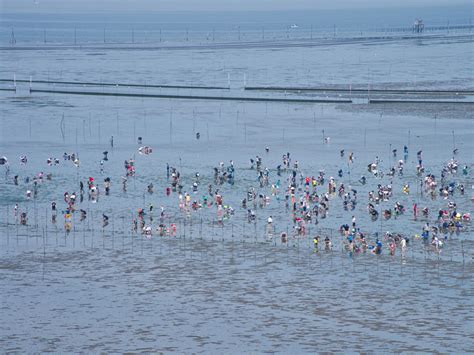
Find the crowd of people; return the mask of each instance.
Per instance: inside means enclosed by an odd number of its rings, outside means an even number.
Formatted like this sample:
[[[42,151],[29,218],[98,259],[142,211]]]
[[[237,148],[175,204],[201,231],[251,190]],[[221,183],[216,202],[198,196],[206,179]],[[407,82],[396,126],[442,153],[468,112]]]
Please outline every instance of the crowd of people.
[[[237,168],[231,159],[228,163],[220,162],[203,178],[200,171],[184,178],[176,164],[166,164],[166,183],[157,191],[163,191],[171,207],[160,206],[159,217],[155,220],[154,206],[130,206],[134,210],[131,222],[132,230],[149,238],[153,236],[177,236],[177,222],[169,219],[168,208],[186,217],[205,209],[211,213],[213,223],[223,224],[235,218],[254,224],[262,214],[266,222],[266,234],[269,239],[278,238],[283,244],[294,238],[311,238],[315,251],[331,249],[336,241],[321,232],[309,236],[309,226],[313,225],[316,232],[319,227],[338,229],[340,236],[337,237],[344,249],[352,253],[370,252],[380,255],[385,248],[392,255],[398,250],[404,251],[418,238],[439,252],[450,235],[470,229],[470,211],[459,211],[456,199],[467,199],[465,184],[470,173],[467,163],[461,170],[454,155],[441,169],[438,175],[425,172],[422,150],[418,151],[416,165],[412,168],[416,178],[411,184],[419,184],[419,193],[411,199],[415,201],[411,207],[405,205],[408,196],[412,193],[410,183],[404,176],[407,169],[408,147],[403,146],[403,159],[397,160],[397,149],[392,150],[395,165],[381,169],[381,160],[377,156],[367,166],[368,176],[363,175],[355,182],[344,180],[344,169],[339,169],[333,178],[322,168],[314,174],[308,174],[290,152],[285,153],[276,167],[266,166],[264,157],[271,152],[266,146],[263,156],[257,155],[249,159],[249,166]],[[66,233],[70,232],[74,223],[82,223],[88,218],[84,204],[85,197],[89,203],[98,203],[101,194],[105,198],[111,194],[115,182],[121,181],[122,192],[127,192],[127,182],[137,174],[135,158],[125,159],[123,174],[115,177],[103,176],[98,180],[91,176],[79,181],[79,187],[64,183],[63,208],[58,209],[57,196],[47,196],[51,201],[51,223],[57,224],[58,214],[62,214]],[[13,185],[26,185],[25,200],[38,198],[39,186],[53,179],[53,173],[39,172],[32,177],[13,175]],[[339,208],[351,215],[351,222],[336,226],[325,222],[329,212]],[[376,221],[395,219],[400,221],[399,231],[380,232]],[[19,201],[14,208],[14,214],[20,225],[28,225],[27,209],[20,208],[28,201]],[[77,169],[81,164],[77,153],[63,153],[63,163],[72,163]],[[406,233],[402,222],[406,218],[412,223],[420,222],[419,233]],[[339,160],[353,166],[355,159],[354,153],[346,154],[345,150],[339,150]],[[244,189],[239,182],[239,175],[250,175],[254,182]],[[138,152],[145,158],[153,152],[151,147],[142,145],[140,136]],[[236,199],[226,197],[227,186],[240,196],[240,206],[231,204]],[[111,164],[107,151],[103,151],[100,173],[104,175],[104,164]],[[0,164],[4,166],[6,175],[10,175],[10,161],[5,157],[0,157]],[[145,190],[150,196],[157,192],[152,177]],[[50,157],[45,160],[48,167],[61,165],[59,158]],[[366,189],[371,182],[374,186],[364,197],[359,194],[357,186]],[[357,222],[365,209],[369,216],[367,223],[361,224]],[[109,227],[109,215],[102,213],[102,228]],[[28,165],[28,156],[20,155],[19,164]],[[429,203],[442,200],[443,208],[437,209]],[[265,216],[268,205],[274,211],[272,215]],[[394,189],[394,181],[401,187],[400,191]],[[274,215],[278,214],[278,224],[274,222]],[[358,208],[360,202],[367,208]]]

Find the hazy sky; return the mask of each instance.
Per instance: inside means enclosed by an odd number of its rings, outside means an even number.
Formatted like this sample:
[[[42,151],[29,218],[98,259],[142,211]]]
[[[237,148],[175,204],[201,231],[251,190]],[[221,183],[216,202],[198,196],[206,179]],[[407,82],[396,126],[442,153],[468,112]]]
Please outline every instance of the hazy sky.
[[[105,12],[146,11],[154,12],[165,11],[204,11],[215,10],[220,11],[275,10],[327,9],[381,7],[441,6],[445,5],[472,4],[474,0],[0,0],[0,12],[14,12],[18,11],[35,12]]]

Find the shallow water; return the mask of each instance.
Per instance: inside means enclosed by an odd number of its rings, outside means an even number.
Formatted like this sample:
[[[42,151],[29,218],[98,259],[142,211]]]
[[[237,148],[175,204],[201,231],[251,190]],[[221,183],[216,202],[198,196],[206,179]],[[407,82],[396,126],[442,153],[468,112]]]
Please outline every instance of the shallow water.
[[[350,260],[337,253],[317,255],[291,248],[273,248],[251,244],[173,240],[140,241],[145,246],[130,250],[75,247],[72,251],[51,247],[47,254],[33,252],[2,257],[2,313],[4,318],[16,321],[2,324],[2,348],[6,350],[53,351],[171,351],[306,352],[327,349],[335,351],[359,350],[394,351],[469,351],[472,347],[472,263],[438,262],[429,257],[422,263],[383,257],[375,261],[372,257]]]
[[[474,212],[470,200],[473,182],[474,123],[471,105],[445,104],[420,105],[416,104],[363,105],[256,103],[75,96],[46,94],[24,95],[28,84],[22,84],[18,94],[1,92],[0,154],[10,158],[10,175],[0,179],[0,290],[1,304],[0,347],[6,351],[65,351],[294,352],[335,351],[425,351],[462,352],[473,351],[473,227],[467,224],[461,233],[448,235],[443,251],[438,254],[415,237],[426,221],[412,219],[411,205],[430,206],[432,223],[438,209],[445,209],[448,201],[455,201],[460,212]],[[367,83],[367,74],[373,84],[399,87],[460,88],[472,87],[472,50],[458,41],[428,41],[422,46],[412,40],[386,44],[288,48],[186,50],[178,51],[104,50],[101,56],[90,55],[93,50],[55,51],[37,50],[1,52],[0,71],[5,78],[14,72],[23,78],[102,81],[225,85],[230,71],[232,94],[239,94],[244,72],[254,85]],[[290,239],[288,245],[265,234],[266,217],[273,215],[275,236],[292,228],[290,213],[286,211],[283,197],[257,210],[257,223],[249,224],[240,203],[249,187],[259,185],[247,162],[258,154],[270,169],[271,183],[277,180],[275,169],[287,151],[298,162],[304,175],[312,176],[324,169],[329,177],[345,170],[339,181],[358,189],[359,203],[354,211],[344,211],[340,197],[332,196],[328,217],[308,227],[309,236],[319,233],[332,236],[334,251],[314,253],[310,238]],[[183,176],[184,191],[191,191],[193,173],[200,172],[202,180],[196,199],[201,197],[212,180],[212,168],[233,158],[236,165],[236,183],[221,185],[225,203],[236,208],[235,216],[217,225],[215,209],[204,209],[189,216],[178,211],[176,194],[166,197],[166,162],[177,167]],[[86,199],[78,206],[89,211],[87,220],[81,223],[75,215],[74,230],[66,237],[59,214],[57,226],[50,223],[50,202],[55,200],[63,211],[62,194],[79,190],[78,182],[90,176],[112,179],[111,196],[101,195],[97,204]],[[355,214],[358,226],[373,240],[387,231],[401,233],[411,238],[407,253],[390,256],[386,249],[379,258],[369,254],[351,255],[344,251],[337,228],[350,220]],[[423,150],[425,167],[439,178],[441,167],[452,158],[453,146],[460,150],[455,159],[471,168],[469,176],[451,175],[448,180],[464,183],[467,194],[433,200],[421,194],[415,173],[416,151]],[[166,208],[167,223],[178,223],[177,237],[144,237],[131,232],[131,220],[138,209],[151,205],[155,205],[155,226],[158,222],[159,205]],[[407,207],[407,213],[396,219],[371,222],[366,209],[367,193],[379,184],[393,184],[394,197],[380,206],[389,209],[398,200]],[[410,147],[404,177],[369,177],[366,166],[379,155],[383,172],[395,163],[390,150],[397,148],[401,159],[404,145]],[[42,183],[36,200],[26,200],[24,178],[40,172],[53,172],[53,180]],[[137,177],[129,179],[127,192],[120,191],[124,160],[136,156]],[[17,226],[12,207],[17,202],[29,215],[29,226]],[[62,160],[62,153],[79,152],[80,169]],[[137,137],[155,149],[150,156],[138,155]],[[105,149],[110,153],[101,175],[99,163]],[[60,166],[47,167],[46,158],[59,157]],[[108,213],[111,223],[102,230],[101,213]],[[347,153],[354,151],[355,164],[347,165]],[[150,181],[156,186],[153,196],[145,192]],[[19,165],[18,156],[27,154],[28,165]],[[407,182],[412,187],[409,196],[400,191]],[[369,178],[365,187],[357,181],[362,174]],[[20,187],[13,184],[12,176],[20,175]],[[429,65],[418,65],[426,56],[431,58]],[[64,140],[59,125],[64,114]],[[322,131],[332,139],[324,145]],[[346,157],[340,158],[339,149],[346,149]],[[108,142],[114,135],[114,149]],[[268,186],[260,192],[271,194]]]

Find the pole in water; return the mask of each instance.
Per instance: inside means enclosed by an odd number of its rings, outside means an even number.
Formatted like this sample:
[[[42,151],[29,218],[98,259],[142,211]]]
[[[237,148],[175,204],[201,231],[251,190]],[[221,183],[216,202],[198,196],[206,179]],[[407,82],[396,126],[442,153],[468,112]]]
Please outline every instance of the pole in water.
[[[60,124],[60,127],[63,140],[63,144],[65,141],[65,123],[64,114],[63,112],[62,117]]]
[[[455,133],[453,129],[452,133],[453,141],[453,151],[455,148]]]
[[[411,132],[412,131],[408,130],[408,146],[410,146],[410,140]]]
[[[44,44],[46,44],[46,29],[44,29],[44,34],[43,32],[44,36]]]
[[[12,28],[11,34],[10,41],[11,46],[14,46],[16,43],[16,41],[14,33],[14,29]]]
[[[75,26],[74,28],[74,45],[78,44],[77,43],[77,31]]]
[[[133,125],[133,141],[135,144],[136,140],[136,124],[134,120]]]
[[[389,147],[389,166],[391,166],[391,157],[392,145],[390,142]]]
[[[170,114],[170,122],[169,124],[170,144],[172,144],[172,112],[173,112],[171,107]]]
[[[366,147],[366,138],[367,130],[365,127],[364,132],[364,147]]]

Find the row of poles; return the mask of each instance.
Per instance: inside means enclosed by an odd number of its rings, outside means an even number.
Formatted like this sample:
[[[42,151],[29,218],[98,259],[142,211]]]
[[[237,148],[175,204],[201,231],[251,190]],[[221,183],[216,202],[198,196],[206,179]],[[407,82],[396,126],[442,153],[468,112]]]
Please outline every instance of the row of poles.
[[[106,249],[106,241],[111,242],[113,250],[118,236],[122,236],[122,246],[125,250],[126,242],[134,251],[135,241],[139,241],[143,244],[147,240],[200,240],[204,242],[240,243],[244,245],[257,244],[294,250],[312,253],[316,252],[312,239],[318,234],[321,238],[318,252],[324,251],[324,237],[329,236],[332,243],[332,251],[340,251],[344,254],[350,253],[345,249],[344,239],[337,230],[330,228],[320,228],[307,225],[307,232],[303,237],[291,232],[287,224],[285,232],[287,237],[286,243],[282,240],[280,234],[273,225],[269,227],[268,223],[259,224],[258,220],[250,223],[244,219],[241,224],[230,220],[223,221],[215,219],[204,221],[202,217],[197,218],[180,216],[167,217],[165,225],[169,228],[173,222],[176,226],[176,234],[160,236],[154,227],[152,235],[143,234],[139,225],[136,231],[133,227],[134,213],[110,214],[107,226],[101,223],[102,212],[88,209],[87,218],[81,222],[76,214],[72,215],[70,232],[66,232],[62,225],[62,215],[58,213],[56,223],[51,223],[52,213],[45,209],[44,214],[40,213],[35,203],[32,211],[26,208],[27,214],[33,212],[33,219],[22,226],[19,222],[19,217],[10,216],[13,210],[10,206],[5,206],[4,211],[3,233],[3,244],[9,249],[11,245],[20,246],[20,238],[24,238],[25,242],[24,246],[28,246],[30,239],[35,238],[38,246],[40,238],[45,244],[53,236],[58,247],[60,240],[64,240],[64,247],[71,239],[75,248],[76,238],[82,235],[84,247],[87,239],[90,243],[91,248],[94,248],[94,236],[102,237],[103,248]],[[432,253],[438,261],[453,261],[453,256],[462,257],[462,263],[465,264],[464,240],[460,240],[460,255],[454,253],[455,247],[447,247],[440,253]],[[420,240],[411,240],[408,248],[411,252],[411,260],[415,262],[415,250]],[[418,256],[423,252],[424,260],[428,260],[430,247],[423,245],[417,251]],[[401,261],[406,262],[409,255],[409,251],[399,252]],[[158,224],[159,218],[152,224],[155,228]],[[38,223],[41,219],[45,223]]]
[[[142,37],[156,32],[157,39],[160,43],[168,40],[172,40],[190,42],[190,32],[188,27],[183,30],[165,30],[169,37],[165,38],[165,31],[161,29],[153,30],[140,30],[138,31],[133,28],[129,30],[129,41],[114,41],[113,31],[104,27],[102,30],[102,43],[136,43],[137,33]],[[280,39],[284,38],[289,39],[315,39],[315,31],[320,38],[326,38],[331,36],[335,39],[342,30],[334,24],[332,28],[328,27],[325,28],[317,27],[316,32],[313,25],[301,31],[298,27],[287,26],[281,30],[275,29],[269,32],[274,34],[270,39]],[[217,38],[216,34],[232,34],[237,41],[244,39],[254,39],[259,37],[261,41],[265,41],[268,37],[269,30],[262,26],[260,30],[256,29],[247,29],[242,31],[240,26],[236,26],[234,30],[230,31],[221,30],[217,32],[214,27],[209,31],[192,31],[191,33],[205,33],[204,40],[215,42]],[[348,29],[342,29],[343,32],[360,34],[373,32],[394,33],[400,33],[413,32],[413,27],[383,27],[381,28],[360,30]],[[446,26],[436,26],[426,27],[424,31],[439,32],[445,32],[448,34],[453,30],[469,30],[470,34],[473,26],[470,22],[468,25],[450,25],[448,21]],[[14,28],[12,28],[9,42],[12,46],[16,45],[18,40]],[[44,44],[51,43],[55,43],[54,40],[48,40],[47,31],[44,27],[42,34]],[[73,30],[73,41],[74,45],[78,45],[78,31],[76,26]],[[229,40],[229,37],[221,36],[221,40]],[[83,41],[82,44],[90,44],[90,41]],[[173,35],[181,32],[181,35]],[[96,32],[95,38],[99,37]],[[283,37],[279,33],[284,33]]]
[[[130,42],[124,41],[113,41],[113,37],[107,37],[107,32],[105,26],[102,31],[102,43],[136,43],[136,34],[135,29],[130,29]],[[168,30],[170,40],[190,42],[190,33],[188,28],[185,28],[183,36],[173,37],[171,33],[178,33],[181,31],[176,31]],[[165,31],[161,29],[155,31],[138,31],[147,34],[151,32],[157,32],[158,37],[157,40],[161,43],[167,41],[164,36]],[[216,30],[213,28],[211,32],[207,32],[205,37],[206,41],[216,42]],[[236,34],[236,40],[241,41],[243,37],[240,26],[237,26],[236,31],[227,32],[221,31],[219,33],[232,33]],[[17,38],[14,29],[12,28],[9,42],[12,46],[17,44]],[[46,29],[43,29],[43,44],[54,43],[54,41],[48,40]],[[74,45],[79,45],[77,28],[75,26],[74,30],[73,41]],[[247,30],[244,32],[247,38],[252,39],[249,35],[249,33],[258,33],[258,30]],[[262,27],[260,31],[261,35],[261,40],[265,41],[265,27]],[[286,30],[286,38],[290,39],[290,26]],[[310,27],[310,39],[313,39],[313,26]],[[333,26],[333,36],[336,37],[336,25]],[[223,37],[222,40],[227,40],[230,38]],[[90,41],[87,41],[83,44],[90,44]]]

